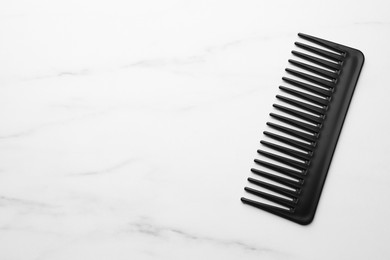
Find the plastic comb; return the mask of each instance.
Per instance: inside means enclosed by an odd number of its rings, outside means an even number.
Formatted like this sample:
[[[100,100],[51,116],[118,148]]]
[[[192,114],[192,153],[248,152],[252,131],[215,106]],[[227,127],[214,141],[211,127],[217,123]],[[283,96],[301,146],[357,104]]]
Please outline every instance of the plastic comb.
[[[264,135],[272,141],[261,140],[261,144],[268,149],[257,150],[262,159],[255,159],[255,163],[264,170],[252,168],[253,177],[247,178],[252,186],[244,189],[258,200],[241,197],[242,202],[303,225],[311,223],[314,217],[321,193],[348,108],[364,62],[364,56],[361,51],[336,43],[308,35],[299,33],[299,37],[314,44],[307,44],[298,42],[294,43],[300,51],[292,51],[293,56],[298,58],[289,60],[294,69],[287,68],[286,72],[291,76],[282,78],[286,86],[280,86],[280,91],[286,94],[276,96],[280,104],[274,104],[274,109],[280,112],[270,114],[273,120],[280,123],[266,122],[273,131],[265,131]]]

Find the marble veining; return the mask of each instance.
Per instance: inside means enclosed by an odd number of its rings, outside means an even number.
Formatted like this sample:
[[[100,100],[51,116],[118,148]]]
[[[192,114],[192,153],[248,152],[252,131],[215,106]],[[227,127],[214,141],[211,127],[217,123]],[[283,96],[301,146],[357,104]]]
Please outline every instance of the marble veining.
[[[133,162],[137,160],[138,159],[132,158],[125,160],[117,163],[113,165],[106,168],[93,171],[70,174],[72,176],[83,176],[88,175],[105,174],[110,173],[114,172],[114,171],[133,163]]]
[[[348,1],[309,2],[304,0],[275,2],[247,1],[155,1],[32,1],[17,0],[0,2],[0,260],[116,259],[388,259],[390,255],[388,244],[390,210],[385,206],[390,195],[387,159],[390,153],[390,142],[382,132],[388,129],[389,110],[386,103],[389,90],[386,86],[390,39],[390,23],[387,3],[379,0],[359,3]],[[269,113],[296,40],[299,31],[361,49],[366,54],[366,61],[346,119],[314,222],[309,226],[303,227],[241,204],[240,200]]]

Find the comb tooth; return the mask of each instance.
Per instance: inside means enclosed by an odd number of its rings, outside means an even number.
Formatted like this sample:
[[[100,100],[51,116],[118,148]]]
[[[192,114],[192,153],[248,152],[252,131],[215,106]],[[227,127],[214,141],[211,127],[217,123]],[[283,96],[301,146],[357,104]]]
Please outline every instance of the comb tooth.
[[[338,71],[342,68],[341,67],[339,64],[335,63],[322,59],[309,55],[296,51],[293,50],[292,53],[294,55],[301,58],[314,63],[316,64],[332,70]]]
[[[292,69],[286,68],[285,70],[290,73],[296,76],[301,78],[312,82],[328,88],[334,88],[334,82],[330,82],[330,81],[313,76],[308,74],[297,71]]]
[[[273,128],[285,133],[299,138],[310,142],[314,142],[317,140],[317,136],[312,135],[308,134],[295,130],[289,128],[276,124],[269,122],[267,122],[267,125]]]
[[[339,44],[326,40],[320,38],[305,34],[301,33],[298,33],[298,36],[302,38],[317,44],[330,49],[339,53],[341,54],[345,53],[339,48]]]
[[[252,206],[263,210],[280,216],[289,218],[290,212],[293,212],[293,209],[288,210],[274,206],[256,201],[242,197],[241,200],[244,203]]]
[[[245,191],[260,197],[266,199],[270,201],[286,207],[290,208],[295,206],[296,202],[289,200],[264,192],[247,187],[245,187]]]
[[[286,97],[279,95],[276,96],[276,97],[281,100],[292,105],[296,106],[314,113],[321,115],[325,114],[326,110],[325,108],[315,106],[299,101]]]
[[[338,78],[338,74],[317,67],[300,62],[295,60],[289,59],[288,61],[292,64],[308,71],[310,71],[321,76],[334,80]]]
[[[263,155],[264,156],[272,159],[276,161],[280,162],[298,169],[304,170],[307,169],[308,164],[299,162],[298,161],[287,158],[271,153],[265,151],[258,149],[260,150],[257,150],[258,153]]]
[[[266,131],[264,131],[263,134],[269,137],[284,143],[309,152],[312,152],[315,145],[313,144],[307,144],[293,139],[289,138],[276,134]]]
[[[283,77],[282,79],[287,82],[295,86],[309,91],[323,96],[328,97],[332,96],[332,92],[328,90],[313,86],[313,85],[308,84],[295,80],[291,79],[287,77]]]
[[[329,104],[329,100],[318,97],[308,94],[302,92],[289,88],[283,86],[279,86],[280,89],[288,93],[298,97],[314,103],[322,106],[326,106]]]
[[[277,104],[274,104],[273,106],[278,109],[285,112],[303,119],[316,124],[321,124],[323,120],[323,118],[314,116],[309,114],[291,109]]]
[[[257,175],[263,177],[281,184],[289,187],[298,190],[302,187],[303,180],[295,181],[284,178],[270,173],[266,172],[253,168],[250,171]]]
[[[299,42],[295,42],[295,45],[301,48],[329,59],[338,62],[342,62],[344,59],[345,58],[337,54],[324,50],[318,48],[305,44]]]
[[[296,120],[286,117],[274,113],[270,113],[270,116],[276,118],[276,119],[289,124],[295,126],[304,130],[309,131],[315,133],[319,133],[319,127],[317,126],[310,125],[306,123]]]
[[[312,158],[311,157],[309,154],[301,152],[282,146],[269,142],[261,140],[260,143],[270,148],[278,151],[283,153],[294,157],[303,160],[308,161]]]
[[[252,178],[248,178],[248,181],[251,183],[269,190],[294,199],[295,198],[296,200],[297,195],[298,195],[296,191],[291,190],[278,186],[265,182]]]
[[[267,162],[262,160],[256,159],[253,161],[258,164],[268,168],[276,171],[290,177],[301,179],[303,176],[304,175],[301,173],[305,171],[297,171],[293,170]]]

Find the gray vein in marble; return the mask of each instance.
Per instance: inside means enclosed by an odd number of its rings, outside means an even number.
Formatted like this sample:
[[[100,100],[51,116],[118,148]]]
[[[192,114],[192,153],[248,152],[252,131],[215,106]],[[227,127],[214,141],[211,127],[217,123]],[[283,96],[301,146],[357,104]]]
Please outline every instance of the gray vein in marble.
[[[178,66],[182,65],[186,65],[205,62],[204,57],[200,55],[198,56],[193,56],[182,58],[177,58],[169,59],[165,58],[157,59],[148,59],[140,60],[130,64],[122,66],[121,68],[124,69],[137,67],[150,68],[164,67],[170,65]]]
[[[105,70],[94,71],[86,68],[78,70],[66,70],[50,74],[46,74],[28,77],[24,77],[20,78],[24,81],[35,80],[42,80],[46,79],[59,78],[69,76],[75,77],[76,76],[87,76],[99,73],[111,72],[115,71],[119,69],[140,68],[163,68],[169,66],[179,66],[188,65],[206,62],[208,56],[217,52],[224,51],[230,48],[235,47],[249,41],[256,40],[260,37],[250,37],[250,38],[235,40],[220,44],[207,47],[205,47],[201,53],[196,55],[190,55],[186,57],[176,58],[143,59],[125,65],[119,66],[116,68],[112,68]],[[262,37],[261,40],[266,40],[266,37]],[[181,71],[176,73],[184,74]]]
[[[250,38],[248,39],[243,39],[231,41],[218,45],[211,46],[204,48],[201,54],[195,55],[191,55],[186,57],[178,58],[170,58],[148,59],[143,59],[124,65],[120,66],[119,69],[138,68],[160,68],[168,66],[176,66],[189,65],[193,64],[202,63],[206,61],[206,56],[220,51],[224,51],[230,48],[235,47],[249,40],[252,40],[256,38]],[[67,76],[82,76],[94,74],[91,70],[85,69],[80,70],[72,71],[64,71],[54,74],[45,75],[27,78],[24,80],[44,79],[60,77]]]
[[[133,162],[139,161],[135,158],[131,158],[119,162],[106,168],[98,170],[83,172],[71,174],[67,175],[70,176],[85,176],[94,175],[105,174],[113,172],[125,167],[129,165],[135,163]]]
[[[24,130],[21,131],[8,134],[0,135],[0,140],[2,139],[6,139],[17,138],[31,135],[32,134],[38,129],[42,127],[43,126],[38,126],[40,127],[36,127]]]
[[[216,52],[223,51],[241,44],[248,40],[244,39],[232,41],[218,45],[205,47],[201,54],[188,56],[188,57],[168,59],[167,58],[155,59],[149,59],[141,60],[121,67],[124,69],[136,67],[144,67],[149,68],[154,67],[154,68],[158,67],[173,66],[189,65],[198,63],[202,63],[206,61],[206,56],[207,56]]]
[[[63,237],[63,233],[47,230],[46,230],[32,226],[20,226],[10,225],[6,225],[1,227],[0,226],[0,230],[3,232],[14,232],[29,233],[34,232],[32,233],[37,233],[52,236],[50,237],[55,237],[60,238],[58,237]]]
[[[0,194],[0,205],[4,206],[5,205],[11,205],[27,207],[44,208],[52,208],[53,206],[46,203],[39,202],[31,200],[16,198],[12,197],[2,196]]]
[[[84,120],[90,118],[103,115],[114,109],[114,107],[103,109],[102,110],[94,112],[84,114],[80,116],[70,118],[59,121],[55,121],[51,122],[43,123],[34,127],[16,132],[7,134],[0,135],[0,141],[1,139],[5,139],[18,138],[28,136],[35,133],[37,131],[44,128],[55,126],[60,126],[80,120]],[[65,108],[68,109],[70,108]]]
[[[281,254],[285,255],[285,253],[268,248],[264,247],[259,247],[236,240],[231,240],[215,238],[207,236],[199,235],[194,234],[178,228],[157,225],[146,221],[147,220],[143,219],[141,221],[129,223],[130,232],[140,233],[145,235],[163,239],[171,234],[186,240],[191,240],[225,246],[232,246],[242,250],[248,251],[252,251],[260,253],[266,253]]]
[[[82,70],[68,71],[61,71],[56,73],[43,75],[39,75],[31,77],[25,77],[22,79],[26,81],[33,80],[41,80],[45,79],[58,78],[68,76],[85,76],[91,74],[91,71],[87,69],[80,69]]]
[[[242,44],[243,43],[252,39],[239,39],[241,40],[236,40],[227,42],[222,44],[213,46],[208,46],[210,47],[205,48],[205,52],[210,53],[212,53],[226,50],[230,48],[235,47]]]
[[[188,65],[206,62],[208,56],[217,52],[225,51],[228,49],[241,45],[250,41],[259,41],[257,40],[265,41],[276,37],[264,36],[253,36],[245,38],[242,39],[234,40],[219,44],[206,47],[198,54],[193,54],[185,57],[175,58],[144,59],[132,62],[127,64],[104,70],[93,71],[93,70],[85,68],[86,69],[72,70],[66,70],[55,73],[43,75],[39,75],[30,77],[22,77],[22,80],[26,81],[31,80],[39,80],[55,78],[59,78],[67,76],[87,76],[99,73],[112,72],[117,70],[133,68],[163,68],[169,66],[179,66]],[[182,71],[178,72],[179,73],[183,73]]]

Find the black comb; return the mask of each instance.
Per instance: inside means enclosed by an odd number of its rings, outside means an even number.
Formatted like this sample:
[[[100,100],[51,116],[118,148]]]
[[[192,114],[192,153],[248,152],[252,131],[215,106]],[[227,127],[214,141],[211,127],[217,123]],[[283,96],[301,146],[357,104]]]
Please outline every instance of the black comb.
[[[267,125],[279,133],[265,131],[264,135],[275,141],[269,142],[264,140],[260,143],[275,153],[263,150],[258,150],[259,154],[267,158],[267,160],[255,159],[255,163],[268,170],[250,169],[257,178],[247,178],[254,188],[245,187],[245,191],[263,199],[258,201],[242,197],[241,202],[253,206],[303,225],[308,225],[313,220],[322,190],[343,123],[355,88],[364,62],[364,56],[361,51],[339,44],[305,34],[299,33],[299,37],[319,46],[314,46],[298,42],[294,44],[303,51],[292,51],[293,55],[300,60],[288,60],[296,69],[285,69],[293,77],[282,77],[283,81],[291,87],[280,86],[281,91],[288,94],[275,96],[284,105],[274,104],[274,108],[286,115],[271,113],[270,117],[283,124],[268,122]]]

